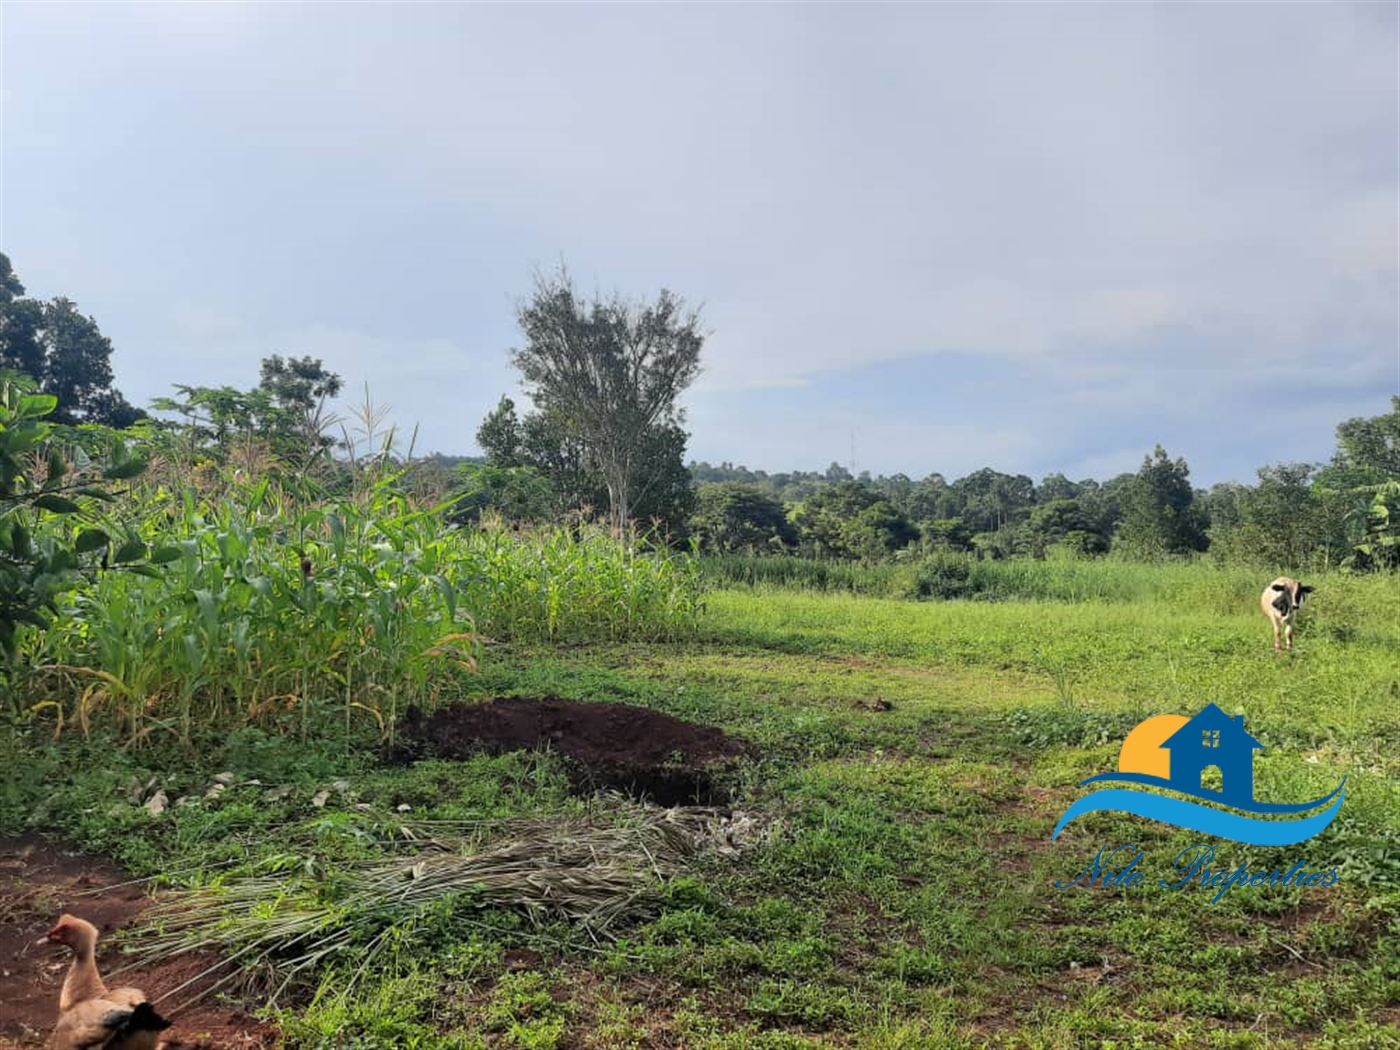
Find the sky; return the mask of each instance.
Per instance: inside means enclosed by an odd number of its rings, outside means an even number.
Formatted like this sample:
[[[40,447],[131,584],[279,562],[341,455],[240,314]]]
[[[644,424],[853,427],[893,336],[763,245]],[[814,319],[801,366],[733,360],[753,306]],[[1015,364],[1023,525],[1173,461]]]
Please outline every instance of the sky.
[[[68,296],[112,338],[117,386],[141,407],[180,384],[255,386],[262,357],[315,355],[346,380],[346,411],[369,393],[421,453],[476,454],[475,429],[504,393],[525,403],[508,355],[534,274],[566,263],[582,292],[649,300],[666,287],[700,311],[707,334],[700,378],[685,395],[690,458],[771,471],[823,470],[833,461],[877,474],[961,476],[977,469],[1101,478],[1136,469],[1156,443],[1189,462],[1195,484],[1251,480],[1260,465],[1330,458],[1341,419],[1384,413],[1400,387],[1400,36],[1394,3],[807,3],[58,3],[7,0],[0,8],[0,241],[31,296]]]

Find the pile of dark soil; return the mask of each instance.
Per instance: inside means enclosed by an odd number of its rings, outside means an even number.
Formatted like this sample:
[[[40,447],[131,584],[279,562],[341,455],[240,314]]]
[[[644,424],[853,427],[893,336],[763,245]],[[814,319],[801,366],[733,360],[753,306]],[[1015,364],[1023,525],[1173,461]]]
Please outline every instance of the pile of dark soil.
[[[724,780],[731,778],[740,759],[757,755],[751,743],[729,736],[717,728],[693,724],[650,709],[615,703],[589,703],[550,697],[541,699],[501,698],[483,703],[457,703],[438,709],[425,718],[417,708],[410,708],[403,724],[403,739],[390,760],[404,762],[426,757],[460,759],[475,755],[547,748],[565,757],[574,789],[585,793],[609,787],[663,805],[725,805],[730,799]]]
[[[120,870],[104,860],[65,850],[36,836],[0,840],[0,1050],[42,1046],[57,1017],[59,995],[72,955],[62,947],[38,943],[64,910],[91,922],[99,928],[98,963],[104,976],[115,975],[125,961],[120,952],[111,950],[110,934],[135,921],[152,900]],[[279,1044],[277,1032],[239,1009],[208,998],[192,1008],[177,1009],[216,982],[217,976],[201,976],[219,957],[203,952],[186,954],[163,963],[125,972],[111,982],[113,986],[135,986],[145,991],[174,1025],[162,1033],[168,1050],[259,1050]]]

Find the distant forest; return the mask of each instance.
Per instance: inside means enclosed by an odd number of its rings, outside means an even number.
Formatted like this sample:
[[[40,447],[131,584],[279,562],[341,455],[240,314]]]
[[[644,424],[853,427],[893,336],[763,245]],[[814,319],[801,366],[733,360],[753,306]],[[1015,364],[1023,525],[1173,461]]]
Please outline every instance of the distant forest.
[[[697,507],[690,524],[703,547],[725,551],[785,550],[816,556],[881,560],[940,550],[970,552],[981,557],[1084,557],[1116,552],[1136,559],[1211,553],[1225,560],[1304,568],[1325,563],[1361,569],[1395,567],[1398,558],[1391,512],[1400,507],[1400,400],[1397,396],[1388,415],[1346,420],[1338,426],[1336,452],[1326,464],[1281,464],[1259,469],[1256,484],[1221,483],[1204,490],[1191,486],[1188,464],[1157,446],[1138,470],[1105,480],[1071,480],[1056,472],[1041,479],[984,468],[952,481],[935,472],[917,481],[904,475],[856,476],[836,462],[822,472],[767,473],[729,464],[689,463],[697,488]]]
[[[947,553],[979,558],[1211,557],[1300,570],[1330,565],[1363,571],[1400,568],[1400,396],[1382,415],[1341,420],[1329,461],[1262,466],[1256,483],[1193,488],[1187,463],[1156,446],[1136,471],[1102,481],[1051,474],[1039,480],[985,467],[962,478],[853,475],[835,462],[823,472],[766,473],[727,463],[684,462],[688,435],[677,399],[696,375],[703,340],[698,317],[666,290],[654,302],[580,299],[566,270],[537,277],[534,295],[517,310],[523,345],[510,353],[535,407],[524,415],[504,396],[476,431],[482,456],[431,456],[399,461],[380,409],[367,402],[350,425],[327,408],[344,383],[318,359],[269,356],[253,388],[175,386],[176,395],[153,401],[152,410],[177,417],[157,420],[129,404],[113,385],[110,341],[69,299],[30,299],[6,256],[0,253],[0,367],[55,399],[54,423],[121,428],[159,448],[174,441],[199,478],[221,468],[317,483],[330,496],[349,490],[364,463],[396,461],[416,495],[446,505],[448,520],[465,525],[492,519],[518,524],[598,519],[618,533],[634,528],[653,541],[719,554],[747,553],[881,562]]]

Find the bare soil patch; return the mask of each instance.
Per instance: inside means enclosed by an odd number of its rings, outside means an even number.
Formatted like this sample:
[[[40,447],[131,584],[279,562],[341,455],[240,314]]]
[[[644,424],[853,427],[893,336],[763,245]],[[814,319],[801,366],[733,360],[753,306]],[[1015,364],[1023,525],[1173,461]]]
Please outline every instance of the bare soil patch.
[[[42,1046],[56,1020],[59,994],[71,957],[65,948],[37,944],[60,914],[67,911],[90,921],[99,928],[98,965],[105,978],[115,976],[126,960],[111,944],[112,934],[131,924],[152,901],[143,888],[110,863],[72,852],[34,835],[0,840],[0,1050]],[[146,991],[162,1014],[172,1020],[163,1045],[173,1050],[269,1050],[281,1044],[276,1031],[235,1007],[208,1000],[186,1009],[179,1009],[217,979],[209,976],[174,992],[218,960],[208,953],[191,953],[168,962],[123,972],[111,983],[138,987]]]
[[[474,755],[549,748],[565,757],[573,787],[581,792],[609,788],[664,805],[725,805],[731,800],[725,783],[740,760],[758,754],[753,745],[713,727],[694,724],[651,709],[616,703],[592,703],[551,697],[543,698],[499,698],[485,703],[454,703],[425,716],[416,708],[408,709],[403,728],[403,741],[389,758],[401,763],[427,757],[461,759]]]

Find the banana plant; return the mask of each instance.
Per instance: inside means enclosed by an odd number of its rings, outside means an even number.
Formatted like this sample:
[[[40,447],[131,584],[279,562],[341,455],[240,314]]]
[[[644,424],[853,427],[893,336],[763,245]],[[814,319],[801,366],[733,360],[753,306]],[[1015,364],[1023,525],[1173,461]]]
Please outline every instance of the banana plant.
[[[1392,508],[1391,503],[1400,504],[1400,481],[1389,481],[1373,487],[1371,502],[1348,515],[1348,522],[1360,532],[1351,554],[1342,564],[1346,568],[1361,571],[1400,567],[1400,517]]]

